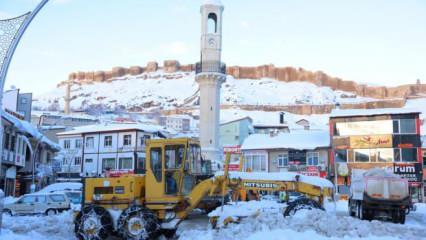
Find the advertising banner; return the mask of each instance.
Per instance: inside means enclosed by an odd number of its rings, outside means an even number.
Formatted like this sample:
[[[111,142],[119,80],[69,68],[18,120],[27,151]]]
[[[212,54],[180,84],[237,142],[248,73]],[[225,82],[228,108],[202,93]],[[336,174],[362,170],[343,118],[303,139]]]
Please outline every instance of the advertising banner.
[[[395,174],[399,174],[402,178],[406,179],[411,183],[419,183],[423,181],[423,178],[422,167],[421,163],[394,163],[393,169]]]
[[[392,146],[392,136],[390,135],[386,135],[376,136],[373,135],[369,136],[351,136],[350,139],[350,147],[353,149],[374,148],[391,148]]]

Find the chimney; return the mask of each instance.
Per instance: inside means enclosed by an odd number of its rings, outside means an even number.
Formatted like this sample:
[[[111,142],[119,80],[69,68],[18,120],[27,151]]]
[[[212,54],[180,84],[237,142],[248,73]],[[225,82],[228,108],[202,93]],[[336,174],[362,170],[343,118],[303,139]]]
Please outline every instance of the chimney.
[[[336,102],[335,107],[335,109],[340,110],[341,108],[341,104],[338,102]]]
[[[284,124],[284,117],[285,113],[284,112],[280,112],[279,121],[280,124]]]

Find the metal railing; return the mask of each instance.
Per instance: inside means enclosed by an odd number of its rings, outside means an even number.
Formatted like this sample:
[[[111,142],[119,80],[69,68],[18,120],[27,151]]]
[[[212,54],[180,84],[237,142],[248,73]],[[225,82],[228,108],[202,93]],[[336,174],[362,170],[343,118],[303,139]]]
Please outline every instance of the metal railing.
[[[197,62],[195,68],[196,74],[203,73],[219,73],[226,74],[226,66],[224,63],[217,61],[206,61],[202,62]]]

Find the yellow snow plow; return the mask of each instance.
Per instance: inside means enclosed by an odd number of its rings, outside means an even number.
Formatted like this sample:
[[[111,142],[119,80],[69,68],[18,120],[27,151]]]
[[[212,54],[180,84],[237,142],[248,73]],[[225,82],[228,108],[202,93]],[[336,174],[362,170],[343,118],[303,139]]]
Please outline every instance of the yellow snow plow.
[[[135,174],[112,177],[97,177],[84,179],[83,195],[84,197],[82,207],[74,220],[76,236],[80,239],[102,240],[111,235],[117,235],[123,239],[151,239],[162,233],[167,235],[173,234],[178,224],[188,216],[194,208],[199,207],[202,201],[215,200],[224,203],[224,197],[234,190],[243,189],[247,191],[296,191],[304,194],[308,197],[302,202],[296,203],[287,207],[283,215],[291,215],[291,211],[304,206],[308,208],[321,208],[325,199],[332,199],[333,193],[333,186],[327,180],[295,174],[289,174],[228,172],[229,154],[225,161],[225,171],[213,175],[208,161],[203,161],[199,144],[197,140],[186,138],[179,138],[175,139],[159,139],[151,140],[146,143],[146,162],[145,174]]]

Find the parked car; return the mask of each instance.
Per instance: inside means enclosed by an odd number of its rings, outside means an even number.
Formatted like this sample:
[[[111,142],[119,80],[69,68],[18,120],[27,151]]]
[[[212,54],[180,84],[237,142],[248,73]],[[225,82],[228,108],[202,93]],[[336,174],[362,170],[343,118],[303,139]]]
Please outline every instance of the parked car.
[[[31,194],[27,194],[19,198],[14,202],[4,205],[3,212],[7,213],[11,215],[22,215],[41,214],[52,215],[62,211],[70,209],[70,201],[67,196],[63,193],[35,193]]]

